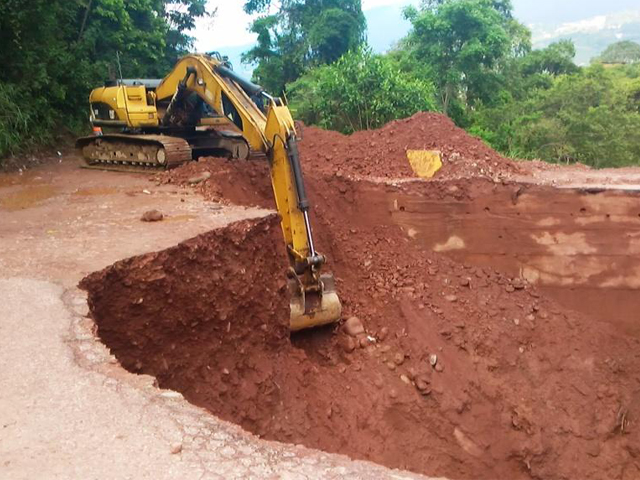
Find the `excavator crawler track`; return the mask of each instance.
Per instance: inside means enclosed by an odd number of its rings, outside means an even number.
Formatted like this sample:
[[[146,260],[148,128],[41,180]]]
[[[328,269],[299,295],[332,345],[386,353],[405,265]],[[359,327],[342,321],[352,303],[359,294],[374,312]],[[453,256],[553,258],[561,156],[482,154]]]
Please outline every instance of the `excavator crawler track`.
[[[107,135],[83,137],[77,140],[76,146],[82,153],[87,168],[93,168],[122,171],[153,171],[170,169],[188,161],[192,160],[192,149],[188,142],[181,138],[162,135],[147,135],[105,134]]]

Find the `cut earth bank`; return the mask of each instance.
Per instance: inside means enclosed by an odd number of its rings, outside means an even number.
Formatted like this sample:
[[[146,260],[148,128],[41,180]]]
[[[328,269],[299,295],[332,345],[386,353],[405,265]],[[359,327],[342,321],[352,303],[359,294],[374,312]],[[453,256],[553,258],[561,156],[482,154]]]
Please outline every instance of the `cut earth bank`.
[[[188,400],[263,437],[313,447],[416,472],[453,478],[594,478],[632,479],[640,477],[640,437],[637,430],[640,384],[640,333],[635,316],[640,278],[640,208],[634,186],[620,186],[613,173],[571,167],[571,173],[538,163],[516,163],[503,158],[438,115],[420,114],[373,131],[347,137],[313,128],[305,129],[301,149],[307,183],[314,206],[313,221],[319,249],[328,256],[344,307],[347,324],[289,336],[284,252],[277,216],[242,222],[194,238],[169,249],[124,260],[83,280],[100,336],[126,369],[155,376],[161,386],[181,391]],[[157,182],[187,185],[192,177],[207,170],[212,175],[195,188],[206,198],[272,207],[267,164],[256,161],[236,162],[209,158],[157,177]],[[405,159],[406,149],[440,149],[445,164],[434,180],[415,179]],[[552,185],[554,179],[569,177],[573,185]]]

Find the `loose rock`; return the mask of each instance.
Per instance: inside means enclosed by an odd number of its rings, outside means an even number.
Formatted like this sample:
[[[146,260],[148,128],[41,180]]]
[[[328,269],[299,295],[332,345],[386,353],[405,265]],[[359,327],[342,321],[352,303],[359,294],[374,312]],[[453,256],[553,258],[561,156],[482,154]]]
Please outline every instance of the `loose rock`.
[[[383,327],[378,334],[377,337],[379,341],[383,341],[387,338],[389,334],[389,330],[387,327]]]
[[[146,222],[153,222],[162,221],[164,217],[164,216],[160,211],[153,209],[155,210],[150,210],[145,212],[141,217],[141,221]]]
[[[399,366],[403,364],[405,360],[405,355],[401,353],[396,353],[394,356],[393,360],[395,364]]]
[[[358,318],[354,316],[347,319],[344,325],[344,330],[346,334],[352,337],[356,337],[366,332],[362,323]]]
[[[350,353],[354,351],[356,347],[356,344],[355,339],[349,336],[346,336],[341,339],[341,345],[343,349],[346,353]]]
[[[420,376],[415,379],[415,386],[418,391],[422,394],[425,395],[429,395],[431,392],[430,383],[428,379],[424,376]]]
[[[202,182],[205,181],[211,177],[211,173],[207,171],[205,171],[188,179],[187,182],[190,184],[194,185]]]
[[[435,367],[438,362],[438,358],[436,354],[431,354],[429,358],[429,362],[432,367]]]

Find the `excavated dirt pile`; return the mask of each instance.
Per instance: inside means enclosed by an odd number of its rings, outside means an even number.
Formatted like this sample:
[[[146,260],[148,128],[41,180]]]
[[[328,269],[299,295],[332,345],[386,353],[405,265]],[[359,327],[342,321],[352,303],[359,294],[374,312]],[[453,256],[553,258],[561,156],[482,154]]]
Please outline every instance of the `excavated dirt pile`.
[[[202,235],[165,251],[124,260],[83,280],[100,336],[127,369],[156,376],[160,386],[181,391],[188,400],[265,438],[295,443],[426,474],[457,479],[527,478],[640,479],[640,436],[637,429],[640,386],[640,340],[618,333],[611,324],[594,321],[563,310],[520,278],[510,278],[492,269],[463,265],[424,249],[390,219],[390,213],[381,203],[383,184],[358,181],[328,170],[324,176],[313,167],[324,161],[307,150],[304,160],[310,195],[316,205],[314,219],[319,250],[328,255],[344,307],[345,324],[287,336],[287,294],[284,286],[285,258],[277,217],[271,216]],[[220,199],[232,183],[233,201],[270,206],[265,164],[211,159],[170,172],[161,181],[187,184],[192,177],[208,170],[212,174],[195,187],[208,198]],[[434,185],[444,200],[466,195],[470,179]]]
[[[519,172],[519,166],[512,161],[503,157],[481,141],[459,128],[447,117],[440,114],[423,112],[406,119],[393,121],[378,130],[362,131],[346,136],[336,132],[323,130],[316,127],[305,127],[302,132],[301,155],[308,168],[315,172],[332,174],[338,172],[348,175],[394,178],[415,176],[407,160],[406,150],[437,150],[442,153],[443,167],[437,174],[437,178],[456,178],[474,176],[484,176],[492,178],[502,178]]]

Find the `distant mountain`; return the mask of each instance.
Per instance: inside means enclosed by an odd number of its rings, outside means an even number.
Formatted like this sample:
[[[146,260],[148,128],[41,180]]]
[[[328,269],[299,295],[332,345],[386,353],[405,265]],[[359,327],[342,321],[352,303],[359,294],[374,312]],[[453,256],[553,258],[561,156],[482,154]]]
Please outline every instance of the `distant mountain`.
[[[628,10],[638,10],[640,5],[638,0],[609,0],[605,1],[599,0],[513,0],[515,16],[522,22],[526,24],[535,24],[548,28],[555,28],[564,23],[575,22],[597,16],[604,15],[609,15],[615,12],[620,12]]]
[[[628,11],[620,13],[605,15],[600,15],[573,22],[568,22],[554,26],[530,25],[533,33],[534,47],[542,48],[554,42],[565,39],[571,39],[576,46],[576,63],[583,65],[588,64],[592,58],[600,55],[610,44],[622,40],[630,40],[640,43],[640,7],[634,11]]]

